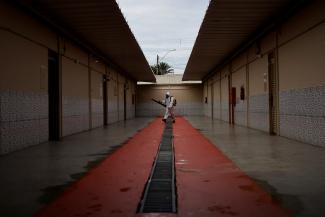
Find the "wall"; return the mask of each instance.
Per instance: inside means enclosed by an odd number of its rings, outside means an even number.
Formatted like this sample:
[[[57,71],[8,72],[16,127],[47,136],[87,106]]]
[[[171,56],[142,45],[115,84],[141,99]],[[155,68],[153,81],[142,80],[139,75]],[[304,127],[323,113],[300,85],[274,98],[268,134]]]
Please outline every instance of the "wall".
[[[229,74],[228,70],[225,69],[225,70],[221,72],[221,81],[220,79],[221,85],[221,120],[228,122],[229,122],[229,81],[228,74]]]
[[[118,113],[118,119],[119,121],[124,120],[124,91],[126,80],[124,77],[118,74],[117,82],[118,82]]]
[[[296,28],[290,25],[283,27],[283,32],[279,36],[279,40],[284,43],[279,49],[279,100],[280,122],[280,135],[301,141],[325,147],[325,57],[324,53],[325,47],[325,24],[324,22],[306,32],[293,40],[285,41],[314,25],[318,21],[325,19],[325,15],[320,13],[325,10],[325,3],[312,6],[309,9],[314,11],[313,15],[309,10],[304,11],[301,16],[294,17],[290,21]],[[302,19],[307,16],[311,16],[314,20],[308,19]]]
[[[211,109],[213,109],[213,100],[212,102],[213,94],[212,96],[213,88],[213,84],[212,80],[209,80],[207,83],[207,103],[205,109],[206,107],[206,116],[211,117],[212,117],[212,114]]]
[[[91,121],[92,119],[91,127],[94,128],[98,127],[103,126],[104,122],[103,120],[104,118],[103,97],[103,76],[105,73],[105,65],[100,63],[96,63],[96,61],[92,61],[91,68],[92,66],[93,70],[91,70]]]
[[[86,53],[84,53],[85,58],[80,58],[79,62],[75,62],[72,58],[76,56],[82,56],[82,51],[74,51],[81,54],[69,53],[65,54],[62,58],[62,135],[65,136],[91,129],[90,128],[89,119],[90,108],[89,110],[89,101],[88,58]],[[67,52],[71,49],[67,48]]]
[[[234,108],[235,124],[243,126],[247,126],[247,99],[242,100],[240,97],[240,92],[242,87],[246,91],[247,87],[246,80],[246,66],[244,66],[235,71],[232,75],[232,87],[236,87],[236,103]],[[245,96],[247,96],[246,92]]]
[[[136,116],[162,116],[165,112],[165,108],[151,100],[152,98],[158,100],[163,100],[167,91],[168,91],[175,97],[177,101],[177,105],[175,108],[175,115],[203,115],[202,100],[202,84],[196,85],[170,85],[172,86],[164,85],[138,85],[136,95]]]
[[[49,137],[49,107],[48,84],[48,51],[51,50],[59,53],[60,67],[60,111],[60,125],[61,137],[98,127],[103,125],[103,76],[106,72],[115,74],[115,80],[108,81],[108,119],[110,124],[119,121],[117,105],[123,105],[123,98],[116,97],[112,83],[117,83],[117,72],[107,67],[103,62],[98,61],[94,54],[90,54],[52,30],[37,20],[14,7],[10,4],[2,1],[0,5],[0,118],[0,155],[48,141]],[[127,99],[129,106],[127,115],[128,119],[134,117],[134,104],[132,107],[132,97],[131,92],[135,92],[135,82],[129,79],[130,89]],[[123,83],[125,78],[121,75],[120,79]]]
[[[47,141],[48,137],[48,104],[47,81],[47,69],[48,65],[47,61],[48,51],[48,47],[55,49],[56,45],[55,41],[56,35],[48,29],[42,29],[40,24],[29,17],[18,12],[5,2],[1,2],[0,7],[0,67],[1,65],[0,78],[0,154],[8,153],[32,145]],[[22,35],[34,38],[38,43],[32,41],[22,37]],[[30,25],[34,29],[29,29]],[[43,36],[47,37],[46,41]],[[23,24],[20,20],[24,20]]]
[[[32,145],[47,141],[48,137],[48,114],[47,71],[47,49],[15,36],[9,33],[0,30],[0,45],[1,49],[0,53],[1,67],[0,92],[0,124],[1,128],[0,137],[0,153],[6,153]]]
[[[316,1],[307,6],[276,29],[272,31],[258,42],[249,48],[231,62],[228,67],[231,67],[231,79],[232,87],[236,87],[235,124],[246,126],[267,132],[270,132],[270,120],[269,65],[268,54],[274,51],[276,68],[275,77],[275,85],[276,89],[274,97],[274,108],[276,112],[275,124],[278,129],[276,133],[289,138],[319,146],[325,146],[325,66],[324,56],[325,44],[325,1]],[[221,93],[218,92],[218,88],[214,88],[214,118],[228,121],[227,117],[229,110],[227,104],[228,88],[224,70],[221,70],[214,75],[214,87],[218,86],[220,81]],[[245,90],[245,100],[240,100],[240,86],[244,86]],[[218,95],[221,95],[221,106],[217,106],[219,101]],[[210,111],[205,111],[206,116]],[[219,113],[218,107],[222,108]],[[256,51],[260,49],[259,55]],[[215,79],[219,76],[221,79]],[[203,84],[207,85],[208,81]]]
[[[127,98],[126,97],[127,101],[126,103],[127,111],[127,117],[125,118],[129,119],[133,118],[135,115],[135,98],[136,88],[136,84],[129,81],[128,81]],[[134,97],[134,99],[132,102],[132,97]]]
[[[117,74],[114,70],[110,69],[109,70],[109,81],[107,82],[108,96],[108,113],[107,115],[108,119],[108,123],[113,123],[118,121],[118,91]]]
[[[213,87],[213,118],[216,119],[221,119],[221,87],[220,74],[219,74],[215,76],[213,80],[214,80]]]
[[[205,116],[210,116],[210,111],[211,107],[210,102],[211,99],[209,99],[209,81],[208,81],[203,84],[203,100],[202,98],[203,106],[203,112]]]
[[[269,119],[268,84],[267,80],[268,70],[268,63],[267,56],[265,55],[261,58],[257,59],[249,64],[249,105],[248,112],[249,122],[248,126],[252,128],[261,130],[267,132],[269,131]]]

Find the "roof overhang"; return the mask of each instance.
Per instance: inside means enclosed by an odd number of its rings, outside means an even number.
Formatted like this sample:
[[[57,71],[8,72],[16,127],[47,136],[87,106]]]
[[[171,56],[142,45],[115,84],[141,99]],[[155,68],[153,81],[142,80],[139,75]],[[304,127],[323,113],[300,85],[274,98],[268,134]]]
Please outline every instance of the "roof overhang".
[[[211,0],[197,37],[183,76],[183,80],[202,80],[207,79],[208,75],[219,70],[246,49],[257,41],[271,30],[275,28],[277,24],[286,19],[293,14],[307,2],[307,0],[261,0],[253,1],[231,0]]]
[[[80,1],[66,0],[62,1],[52,0],[15,0],[14,2],[26,10],[44,21],[84,48],[96,55],[109,65],[119,72],[137,81],[142,81],[155,82],[155,77],[141,49],[129,27],[118,5],[115,0],[102,0]]]

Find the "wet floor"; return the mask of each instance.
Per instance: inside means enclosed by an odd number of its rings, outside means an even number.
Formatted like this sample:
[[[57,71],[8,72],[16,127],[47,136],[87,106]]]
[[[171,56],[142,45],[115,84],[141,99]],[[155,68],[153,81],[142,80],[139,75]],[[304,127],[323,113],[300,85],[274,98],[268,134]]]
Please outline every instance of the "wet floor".
[[[113,124],[105,128],[100,128],[90,131],[66,137],[60,142],[46,143],[38,145],[4,156],[0,156],[0,217],[28,217],[33,215],[36,211],[55,198],[65,189],[78,179],[83,176],[93,167],[113,152],[121,145],[133,136],[139,130],[147,126],[149,122],[153,120],[152,118],[138,118]]]
[[[301,143],[278,136],[270,136],[266,133],[238,126],[232,128],[227,123],[206,118],[193,116],[186,119],[205,136],[244,172],[253,179],[265,190],[271,194],[274,200],[279,202],[298,217],[323,217],[325,212],[325,149]],[[147,118],[138,118],[131,120],[110,125],[106,129],[101,128],[67,137],[62,142],[42,144],[4,156],[0,156],[0,205],[1,217],[28,217],[55,198],[65,189],[85,174],[119,147],[139,130],[147,126],[153,119]],[[242,191],[250,191],[249,186],[241,186]],[[190,171],[180,171],[186,173],[196,173],[195,169]],[[180,161],[176,163],[181,165],[187,162]],[[120,192],[129,192],[126,188]]]
[[[45,207],[37,212],[34,217],[122,217],[132,217],[136,215],[136,211],[147,180],[151,170],[152,166],[161,138],[164,125],[160,119],[155,119],[146,127],[137,133],[110,156],[105,159],[99,164],[79,180],[70,186],[66,191]]]
[[[178,209],[173,216],[184,217],[192,216],[197,217],[233,216],[252,217],[291,217],[290,213],[276,202],[266,192],[244,173],[226,156],[189,123],[183,118],[177,118],[173,128],[173,139],[176,167],[176,194]],[[79,180],[73,184],[62,194],[38,212],[34,217],[69,217],[76,216],[101,217],[108,216],[112,217],[159,216],[172,216],[165,213],[137,213],[136,211],[144,191],[146,182],[150,174],[160,141],[166,139],[166,135],[162,135],[165,124],[158,118],[136,134],[117,150]],[[157,204],[157,184],[149,200],[152,204],[161,206],[161,203]],[[151,182],[161,182],[165,179],[151,179]],[[171,195],[163,194],[162,200],[168,199]],[[162,193],[161,188],[158,193]]]
[[[283,206],[287,208],[298,217],[323,217],[325,212],[325,149],[287,139],[279,136],[271,136],[266,133],[244,127],[237,126],[233,127],[224,122],[216,120],[212,121],[209,117],[187,117],[188,121],[219,148],[225,154],[243,171],[256,181],[256,182],[272,195],[274,199],[280,201]]]

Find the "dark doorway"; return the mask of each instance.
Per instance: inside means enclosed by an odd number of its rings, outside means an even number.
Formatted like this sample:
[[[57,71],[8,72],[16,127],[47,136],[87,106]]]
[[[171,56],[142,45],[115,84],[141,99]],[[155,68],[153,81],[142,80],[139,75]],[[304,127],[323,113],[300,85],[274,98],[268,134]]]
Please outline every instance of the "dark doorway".
[[[103,117],[104,117],[103,121],[103,125],[106,126],[108,125],[108,119],[107,115],[108,111],[108,107],[107,90],[107,76],[105,75],[103,75],[103,114],[104,112]]]
[[[57,53],[50,50],[49,49],[48,56],[48,83],[49,105],[49,140],[56,141],[60,140],[60,120],[59,116],[60,112],[60,105],[59,76],[59,66],[58,55]]]
[[[269,117],[270,123],[270,134],[276,135],[277,133],[277,83],[276,68],[275,61],[276,61],[274,52],[272,52],[268,54],[268,66],[269,94],[269,109],[270,113]]]

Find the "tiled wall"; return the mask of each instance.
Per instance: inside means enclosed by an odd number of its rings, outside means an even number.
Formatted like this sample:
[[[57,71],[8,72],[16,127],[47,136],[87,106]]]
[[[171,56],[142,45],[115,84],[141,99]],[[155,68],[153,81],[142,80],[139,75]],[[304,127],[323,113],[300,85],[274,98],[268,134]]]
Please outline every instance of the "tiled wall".
[[[175,108],[175,114],[178,115],[195,115],[193,116],[203,115],[202,108],[202,103],[198,102],[190,102],[186,103],[177,103],[177,106]]]
[[[118,121],[118,112],[116,111],[109,111],[108,114],[108,123],[114,123]]]
[[[239,99],[237,99],[237,102],[235,107],[234,108],[235,124],[243,126],[247,126],[247,102]]]
[[[137,104],[136,115],[140,117],[142,117],[163,116],[165,112],[165,108],[162,106],[154,102],[149,102],[151,103],[141,103]],[[198,102],[186,103],[180,103],[178,102],[176,107],[174,111],[175,115],[180,115],[184,116],[189,115],[203,115],[203,107],[202,103]]]
[[[221,104],[221,120],[228,122],[229,122],[229,106],[228,101],[222,101]]]
[[[164,114],[165,110],[165,108],[158,104],[153,102],[150,102],[146,103],[138,103],[137,106],[136,112],[136,116],[141,117],[148,117],[157,116],[161,116]]]
[[[48,97],[47,93],[26,92],[10,90],[5,90],[0,92],[0,154],[3,154],[18,150],[28,146],[39,144],[48,140]]]
[[[123,121],[124,119],[124,110],[123,109],[119,109],[118,116],[118,121]],[[122,106],[122,108],[123,108],[123,107]]]
[[[135,114],[135,109],[133,105],[131,106],[127,109],[127,119],[129,119],[134,118]]]
[[[214,119],[220,119],[221,112],[220,107],[221,106],[219,100],[215,101],[214,102],[214,108],[213,106],[214,112],[213,110],[214,114]]]
[[[63,119],[62,122],[63,120],[62,128],[63,126],[62,132],[63,136],[65,136],[84,131],[89,130],[89,100],[87,99],[82,98],[78,97],[70,97],[64,96],[62,100]]]
[[[132,104],[132,92],[128,91],[127,100],[127,112],[126,110],[127,115],[127,119],[129,119],[134,118],[135,114],[135,104]]]
[[[118,121],[118,115],[117,104],[117,100],[113,100],[108,102],[108,111],[107,115],[108,119],[108,123],[113,123]]]
[[[249,118],[249,127],[267,132],[269,132],[269,105],[268,94],[262,94],[260,95],[250,96],[249,101],[249,110],[248,114]]]
[[[325,147],[325,85],[321,86],[313,87],[308,88],[284,91],[280,92],[279,97],[280,123],[280,135],[297,140],[308,143],[316,145]]]
[[[103,117],[104,119],[103,110],[103,100],[101,99],[93,99],[91,100],[92,108],[92,128],[94,128],[98,127],[103,126]]]
[[[211,115],[211,105],[207,103],[203,103],[203,114],[206,116],[210,117]]]

